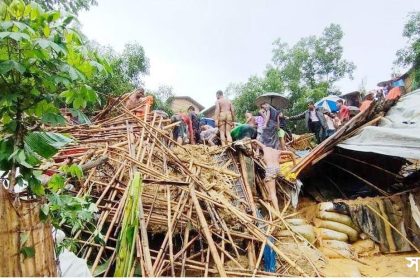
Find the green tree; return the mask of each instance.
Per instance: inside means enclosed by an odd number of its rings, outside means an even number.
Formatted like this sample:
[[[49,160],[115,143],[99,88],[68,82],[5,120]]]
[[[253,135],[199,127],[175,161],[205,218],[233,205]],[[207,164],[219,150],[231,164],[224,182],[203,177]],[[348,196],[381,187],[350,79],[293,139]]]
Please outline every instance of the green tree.
[[[42,131],[43,126],[63,123],[64,119],[61,115],[59,108],[63,103],[76,110],[83,109],[89,104],[96,102],[98,98],[97,93],[86,83],[97,73],[107,74],[106,65],[100,57],[90,52],[86,47],[81,34],[73,24],[74,16],[62,16],[61,11],[45,11],[36,3],[25,4],[22,0],[14,0],[10,5],[0,2],[0,89],[2,93],[0,97],[0,113],[1,117],[0,128],[0,169],[8,173],[10,187],[27,181],[29,195],[39,197],[48,193],[52,193],[64,187],[64,179],[57,175],[46,185],[41,185],[40,174],[37,170],[42,160],[47,159],[57,153],[58,149],[72,140],[60,134]],[[80,173],[77,166],[71,166],[66,174],[79,177]],[[20,176],[17,175],[16,169],[20,169]]]
[[[343,48],[340,44],[344,34],[339,25],[335,24],[331,24],[325,28],[321,36],[311,36],[300,39],[296,44],[290,46],[279,38],[272,44],[274,45],[272,63],[261,78],[257,76],[251,76],[245,84],[234,84],[229,86],[227,91],[235,93],[234,104],[239,120],[243,120],[246,111],[251,111],[255,113],[257,109],[255,105],[255,99],[264,92],[276,92],[285,94],[289,99],[291,105],[285,113],[291,115],[304,111],[307,107],[307,103],[310,99],[315,101],[331,93],[339,94],[335,86],[336,82],[346,77],[352,78],[352,74],[355,68],[355,64],[343,58]],[[304,126],[300,123],[297,130],[301,132]]]
[[[166,85],[160,85],[156,91],[149,93],[154,97],[154,101],[153,108],[151,109],[157,110],[161,110],[165,112],[169,115],[171,115],[174,113],[171,108],[170,104],[171,100],[175,95],[173,91],[173,87]]]
[[[90,83],[96,91],[104,93],[101,97],[101,104],[105,104],[108,97],[113,96],[118,96],[131,91],[143,84],[141,80],[143,76],[149,73],[149,60],[146,56],[143,48],[138,42],[126,44],[121,53],[116,52],[112,47],[108,46],[104,47],[94,43],[90,43],[90,49],[100,54],[107,61],[112,72],[111,74],[99,74],[90,79]]]
[[[343,59],[343,48],[340,44],[344,34],[339,25],[332,24],[325,28],[320,37],[312,36],[300,39],[296,44],[290,47],[279,39],[274,42],[273,57],[273,62],[279,71],[281,76],[292,95],[290,100],[295,101],[301,97],[307,88],[312,89],[316,88],[320,85],[327,86],[327,90],[333,90],[334,83],[347,76],[352,79],[352,74],[355,68],[355,64]]]
[[[38,3],[43,9],[48,10],[64,10],[73,13],[77,15],[80,11],[87,10],[89,10],[90,6],[94,5],[98,5],[96,0],[34,0],[34,2]],[[30,0],[25,0],[26,3],[30,3]]]
[[[255,114],[259,111],[255,103],[256,98],[262,94],[266,92],[283,92],[283,82],[280,76],[280,73],[275,69],[269,67],[265,72],[263,77],[253,76],[249,78],[245,84],[231,84],[226,90],[227,93],[234,96],[233,103],[237,119],[242,122],[245,120],[245,113],[249,111]]]
[[[397,58],[394,64],[405,67],[412,67],[414,71],[414,82],[413,89],[420,87],[420,12],[413,12],[408,15],[408,20],[404,27],[403,31],[403,35],[407,40],[407,46],[404,48],[397,51]]]

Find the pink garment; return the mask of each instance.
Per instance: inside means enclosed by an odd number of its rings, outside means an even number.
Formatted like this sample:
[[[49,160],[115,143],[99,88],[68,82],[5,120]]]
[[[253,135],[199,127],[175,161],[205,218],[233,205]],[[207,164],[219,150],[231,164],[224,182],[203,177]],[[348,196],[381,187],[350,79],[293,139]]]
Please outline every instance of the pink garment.
[[[341,107],[338,114],[338,117],[342,122],[345,121],[349,120],[350,116],[350,112],[348,107],[345,105],[341,105]]]
[[[255,117],[255,121],[257,125],[257,128],[262,128],[264,125],[264,118],[261,116],[255,116],[254,119]]]

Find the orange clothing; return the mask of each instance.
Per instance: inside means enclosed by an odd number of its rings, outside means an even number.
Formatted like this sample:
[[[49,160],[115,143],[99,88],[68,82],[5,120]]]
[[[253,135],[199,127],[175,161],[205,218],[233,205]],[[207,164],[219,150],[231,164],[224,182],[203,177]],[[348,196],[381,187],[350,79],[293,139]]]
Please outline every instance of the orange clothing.
[[[360,109],[361,112],[363,112],[369,108],[373,100],[364,100],[361,105],[359,109]]]
[[[146,97],[142,98],[141,102],[143,105],[135,110],[135,115],[138,116],[142,116],[149,113],[154,101],[154,100],[153,96],[144,96]]]
[[[401,95],[401,91],[400,87],[395,87],[391,89],[386,97],[386,100],[394,100],[398,99]]]

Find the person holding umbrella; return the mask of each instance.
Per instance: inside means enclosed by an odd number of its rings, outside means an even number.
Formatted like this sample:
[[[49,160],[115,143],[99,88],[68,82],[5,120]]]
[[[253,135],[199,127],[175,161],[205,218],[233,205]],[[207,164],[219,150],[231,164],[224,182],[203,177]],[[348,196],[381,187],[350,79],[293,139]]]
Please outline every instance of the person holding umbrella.
[[[256,100],[256,105],[261,108],[260,114],[264,119],[264,123],[260,140],[264,145],[270,147],[274,149],[279,149],[278,123],[278,119],[279,111],[275,108],[285,108],[288,106],[289,102],[287,98],[281,94],[273,92],[268,92],[259,96]]]
[[[307,110],[300,114],[286,118],[286,119],[290,120],[294,120],[305,119],[305,123],[306,127],[310,132],[314,133],[318,144],[321,143],[323,138],[324,138],[324,134],[327,129],[327,124],[324,115],[319,108],[315,107],[314,102],[309,100],[308,105],[308,110]]]
[[[260,114],[263,118],[264,119],[264,123],[261,136],[261,141],[264,145],[274,149],[279,149],[279,142],[277,125],[277,121],[278,111],[269,104],[267,103],[269,102],[264,102],[261,106]]]

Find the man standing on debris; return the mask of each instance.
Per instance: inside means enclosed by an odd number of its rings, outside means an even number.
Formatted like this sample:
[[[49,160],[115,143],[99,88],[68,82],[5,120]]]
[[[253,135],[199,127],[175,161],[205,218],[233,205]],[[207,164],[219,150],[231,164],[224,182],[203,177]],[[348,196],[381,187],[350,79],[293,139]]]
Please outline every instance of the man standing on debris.
[[[125,104],[125,107],[130,110],[135,109],[134,113],[138,116],[142,116],[145,112],[148,113],[153,103],[153,97],[151,96],[145,96],[145,93],[144,88],[140,87],[141,88],[136,89],[128,98]],[[137,108],[144,103],[144,107]]]
[[[171,123],[176,124],[174,127],[173,132],[173,140],[177,142],[179,145],[183,145],[186,142],[187,138],[187,126],[183,119],[182,114],[180,113],[175,113],[171,118]]]
[[[129,110],[135,108],[140,105],[142,98],[144,98],[144,90],[141,86],[140,88],[136,89],[128,98],[125,104],[125,105]]]
[[[223,96],[223,92],[220,90],[216,92],[217,102],[216,100],[215,119],[216,125],[219,129],[221,142],[223,146],[227,145],[232,143],[231,131],[234,125],[234,109],[231,101]]]
[[[277,196],[276,191],[276,179],[280,172],[279,164],[280,164],[281,155],[289,155],[292,159],[294,165],[296,164],[295,160],[295,156],[292,152],[283,150],[284,151],[277,150],[266,146],[257,140],[252,140],[251,143],[255,144],[262,150],[263,154],[263,160],[266,166],[265,171],[265,178],[264,180],[266,188],[269,193],[271,201],[276,211],[280,211],[279,208]]]
[[[197,144],[200,138],[200,121],[198,116],[196,112],[195,113],[195,108],[192,106],[191,105],[188,109],[188,114],[191,121],[192,129],[193,133],[192,144]]]
[[[322,141],[324,133],[327,129],[327,124],[324,116],[320,109],[315,107],[314,103],[315,102],[312,101],[308,102],[308,110],[298,115],[289,117],[286,119],[290,120],[294,120],[305,119],[305,123],[306,127],[310,132],[314,133],[318,144]]]

